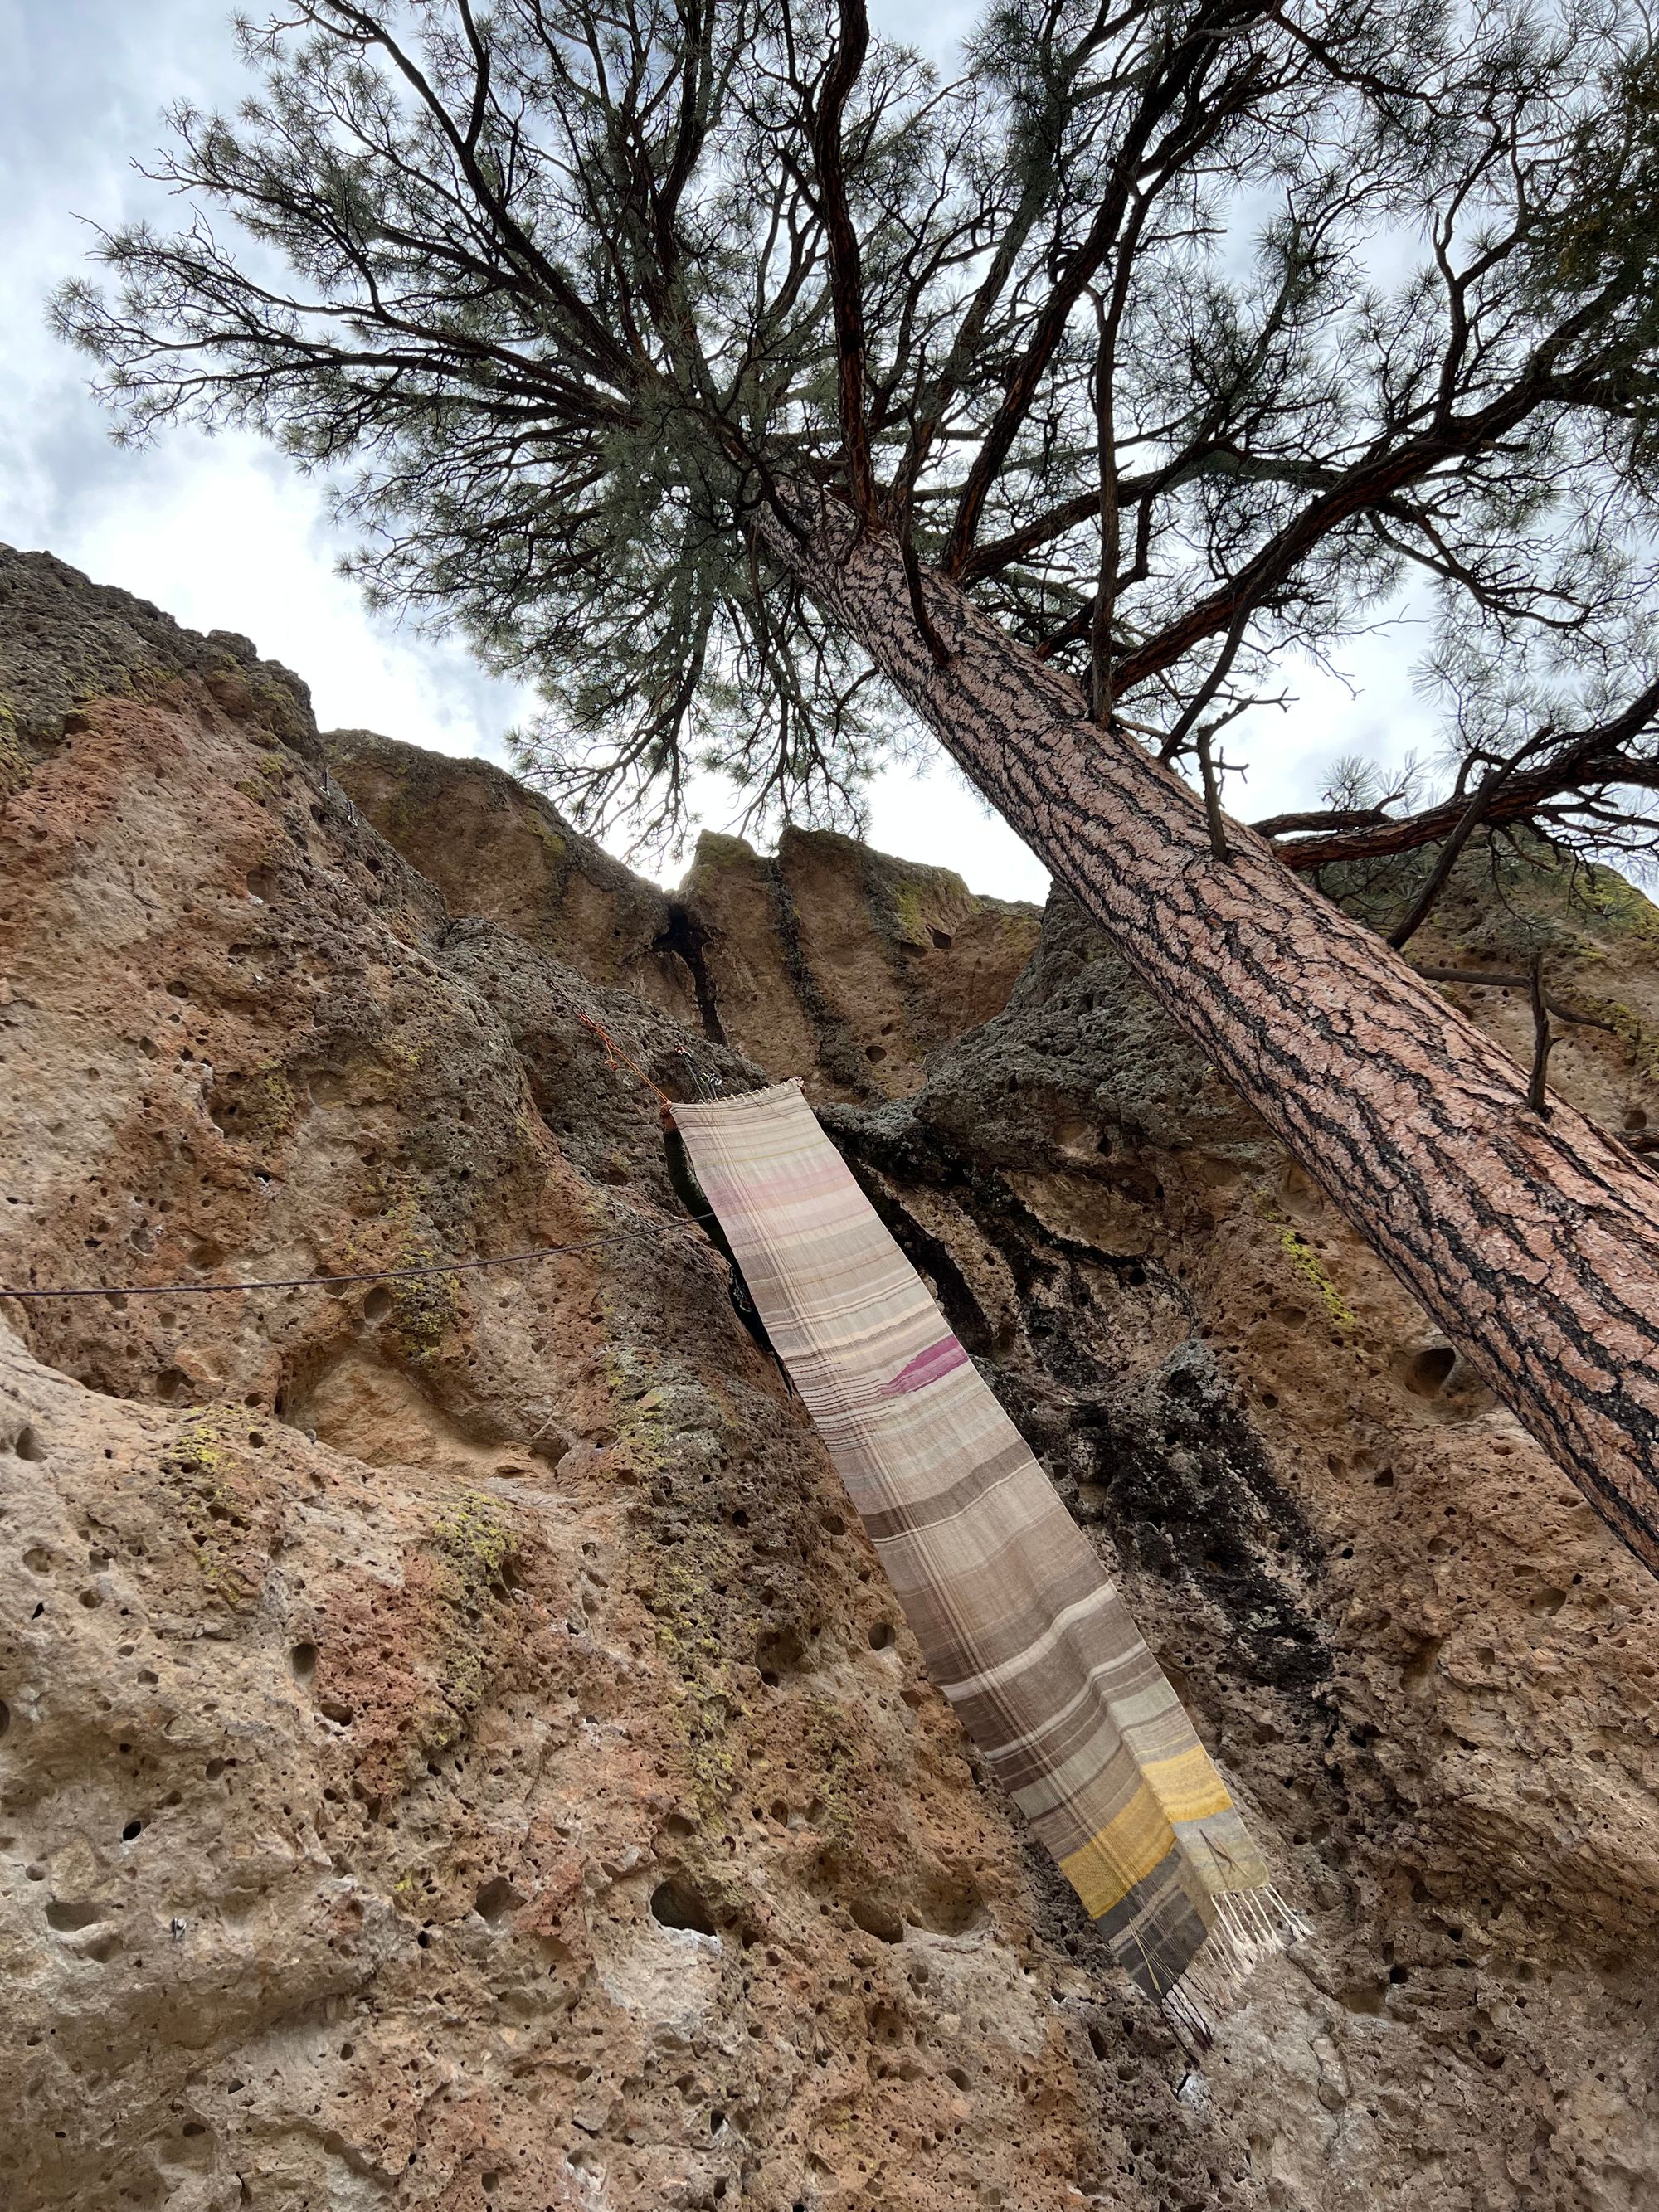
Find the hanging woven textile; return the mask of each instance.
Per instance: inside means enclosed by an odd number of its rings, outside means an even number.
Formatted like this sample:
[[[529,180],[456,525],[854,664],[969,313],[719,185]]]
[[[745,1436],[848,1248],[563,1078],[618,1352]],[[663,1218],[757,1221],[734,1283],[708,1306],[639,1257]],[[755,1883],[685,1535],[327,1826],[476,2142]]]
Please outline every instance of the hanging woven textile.
[[[677,1105],[672,1109],[702,1188],[728,1241],[768,1333],[830,1449],[913,1628],[927,1665],[1005,1789],[1054,1856],[1132,1978],[1200,2040],[1257,1956],[1304,1929],[1279,1897],[1221,1779],[1098,1559],[859,1188],[793,1082],[737,1097]]]

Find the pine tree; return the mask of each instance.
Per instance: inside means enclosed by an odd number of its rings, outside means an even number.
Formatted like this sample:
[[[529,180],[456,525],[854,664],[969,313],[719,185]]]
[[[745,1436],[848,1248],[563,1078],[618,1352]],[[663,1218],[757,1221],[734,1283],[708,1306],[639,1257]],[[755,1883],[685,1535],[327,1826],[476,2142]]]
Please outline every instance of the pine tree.
[[[233,118],[178,108],[155,177],[191,210],[183,228],[106,234],[107,286],[66,284],[58,322],[108,368],[101,388],[131,438],[177,417],[252,425],[336,481],[371,596],[465,629],[491,665],[534,677],[548,704],[520,743],[523,765],[586,824],[681,825],[690,769],[720,768],[744,792],[751,819],[856,819],[860,786],[883,752],[924,725],[1051,868],[1636,1552],[1659,1570],[1659,1211],[1652,1175],[1474,1031],[1400,956],[1468,839],[1547,834],[1553,853],[1646,853],[1659,830],[1653,498],[1659,454],[1659,58],[1635,9],[1518,0],[999,0],[951,80],[868,28],[863,0],[292,1],[279,20],[238,30],[256,90]],[[1355,771],[1325,810],[1246,830],[1223,813],[1219,732],[1261,744],[1291,653],[1328,657],[1414,578],[1437,609],[1425,676],[1448,702],[1449,784],[1426,805]],[[1320,895],[1319,868],[1421,848],[1440,857],[1385,942]]]

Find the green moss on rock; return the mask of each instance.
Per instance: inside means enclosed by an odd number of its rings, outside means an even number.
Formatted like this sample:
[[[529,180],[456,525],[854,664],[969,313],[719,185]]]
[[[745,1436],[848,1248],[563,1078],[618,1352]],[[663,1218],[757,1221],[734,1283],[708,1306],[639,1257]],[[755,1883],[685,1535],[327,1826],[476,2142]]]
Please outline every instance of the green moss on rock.
[[[1264,1197],[1257,1200],[1256,1212],[1272,1229],[1282,1254],[1304,1285],[1314,1292],[1332,1328],[1342,1338],[1351,1336],[1359,1327],[1358,1317],[1333,1280],[1316,1249],[1307,1237],[1284,1219],[1274,1202]]]
[[[213,1602],[237,1613],[246,1613],[258,1602],[263,1583],[257,1562],[263,1549],[252,1537],[257,1501],[242,1416],[230,1410],[210,1408],[189,1415],[161,1462],[161,1481],[172,1500],[177,1528],[186,1542],[202,1590]]]
[[[436,1517],[426,1542],[433,1564],[432,1588],[437,1662],[443,1700],[422,1714],[418,1733],[427,1749],[442,1749],[458,1741],[483,1703],[489,1684],[495,1629],[513,1598],[507,1577],[514,1532],[495,1501],[483,1492],[465,1490]]]
[[[738,1771],[732,1717],[736,1705],[736,1685],[704,1560],[693,1566],[681,1547],[649,1544],[646,1571],[637,1589],[652,1618],[658,1650],[678,1686],[672,1717],[683,1745],[683,1759],[699,1806],[706,1814],[718,1811],[730,1798]],[[726,1563],[725,1572],[737,1571],[735,1558]]]
[[[384,1209],[375,1223],[364,1224],[348,1246],[342,1272],[433,1267],[446,1256],[436,1248],[419,1180],[399,1173],[378,1177],[374,1194]],[[447,1272],[386,1279],[383,1285],[392,1302],[384,1336],[408,1364],[418,1365],[433,1360],[459,1325],[465,1314],[459,1278]]]

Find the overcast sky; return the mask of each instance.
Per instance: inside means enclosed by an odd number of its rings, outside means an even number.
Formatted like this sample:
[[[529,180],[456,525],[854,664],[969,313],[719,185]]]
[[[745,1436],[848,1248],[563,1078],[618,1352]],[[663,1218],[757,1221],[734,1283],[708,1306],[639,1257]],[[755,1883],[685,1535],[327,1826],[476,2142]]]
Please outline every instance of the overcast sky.
[[[167,204],[131,167],[161,142],[161,105],[185,94],[206,106],[233,103],[240,85],[223,0],[0,0],[0,541],[52,550],[94,578],[140,592],[192,628],[238,629],[310,683],[322,727],[362,726],[442,750],[505,759],[501,735],[527,708],[528,694],[482,675],[462,647],[417,638],[364,610],[355,590],[333,573],[341,544],[328,522],[325,489],[251,438],[174,429],[147,452],[120,451],[85,389],[88,364],[57,343],[45,329],[44,295],[87,252],[83,218],[109,223],[140,212],[165,222]],[[1293,672],[1297,702],[1256,750],[1247,788],[1230,784],[1227,805],[1245,819],[1314,800],[1327,763],[1350,750],[1390,758],[1432,741],[1405,678],[1414,643],[1400,632],[1364,641],[1346,658],[1354,690],[1308,669]],[[887,851],[955,866],[978,890],[1040,898],[1046,878],[1032,857],[944,763],[923,775],[894,769],[878,782],[872,802],[872,840]],[[925,22],[930,41],[944,41],[973,17],[972,9],[888,0],[872,13],[887,28]]]

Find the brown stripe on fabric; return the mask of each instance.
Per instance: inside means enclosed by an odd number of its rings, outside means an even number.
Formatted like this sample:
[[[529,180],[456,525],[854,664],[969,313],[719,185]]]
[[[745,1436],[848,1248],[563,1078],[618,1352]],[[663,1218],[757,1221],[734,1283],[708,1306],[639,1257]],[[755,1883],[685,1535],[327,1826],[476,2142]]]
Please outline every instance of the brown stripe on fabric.
[[[905,1534],[936,1529],[939,1524],[982,1500],[988,1489],[1019,1468],[1031,1457],[1027,1446],[1017,1437],[978,1465],[960,1474],[949,1486],[902,1504],[875,1512],[866,1517],[867,1531],[878,1543]]]
[[[1115,1656],[1115,1640],[1091,1619],[1110,1605],[1113,1595],[1086,1543],[1079,1550],[1054,1538],[1060,1532],[1035,1516],[1015,1522],[1006,1547],[989,1553],[962,1545],[939,1555],[949,1578],[928,1572],[912,1538],[885,1540],[882,1547],[883,1565],[902,1596],[918,1638],[942,1681],[962,1686],[1016,1667],[1047,1639],[1058,1649],[1088,1653],[1090,1663],[1100,1664]]]
[[[1143,1990],[1156,2000],[1165,1996],[1201,1947],[1208,1931],[1203,1917],[1188,1893],[1178,1863],[1173,1858],[1165,1861],[1097,1922],[1113,1950]]]

